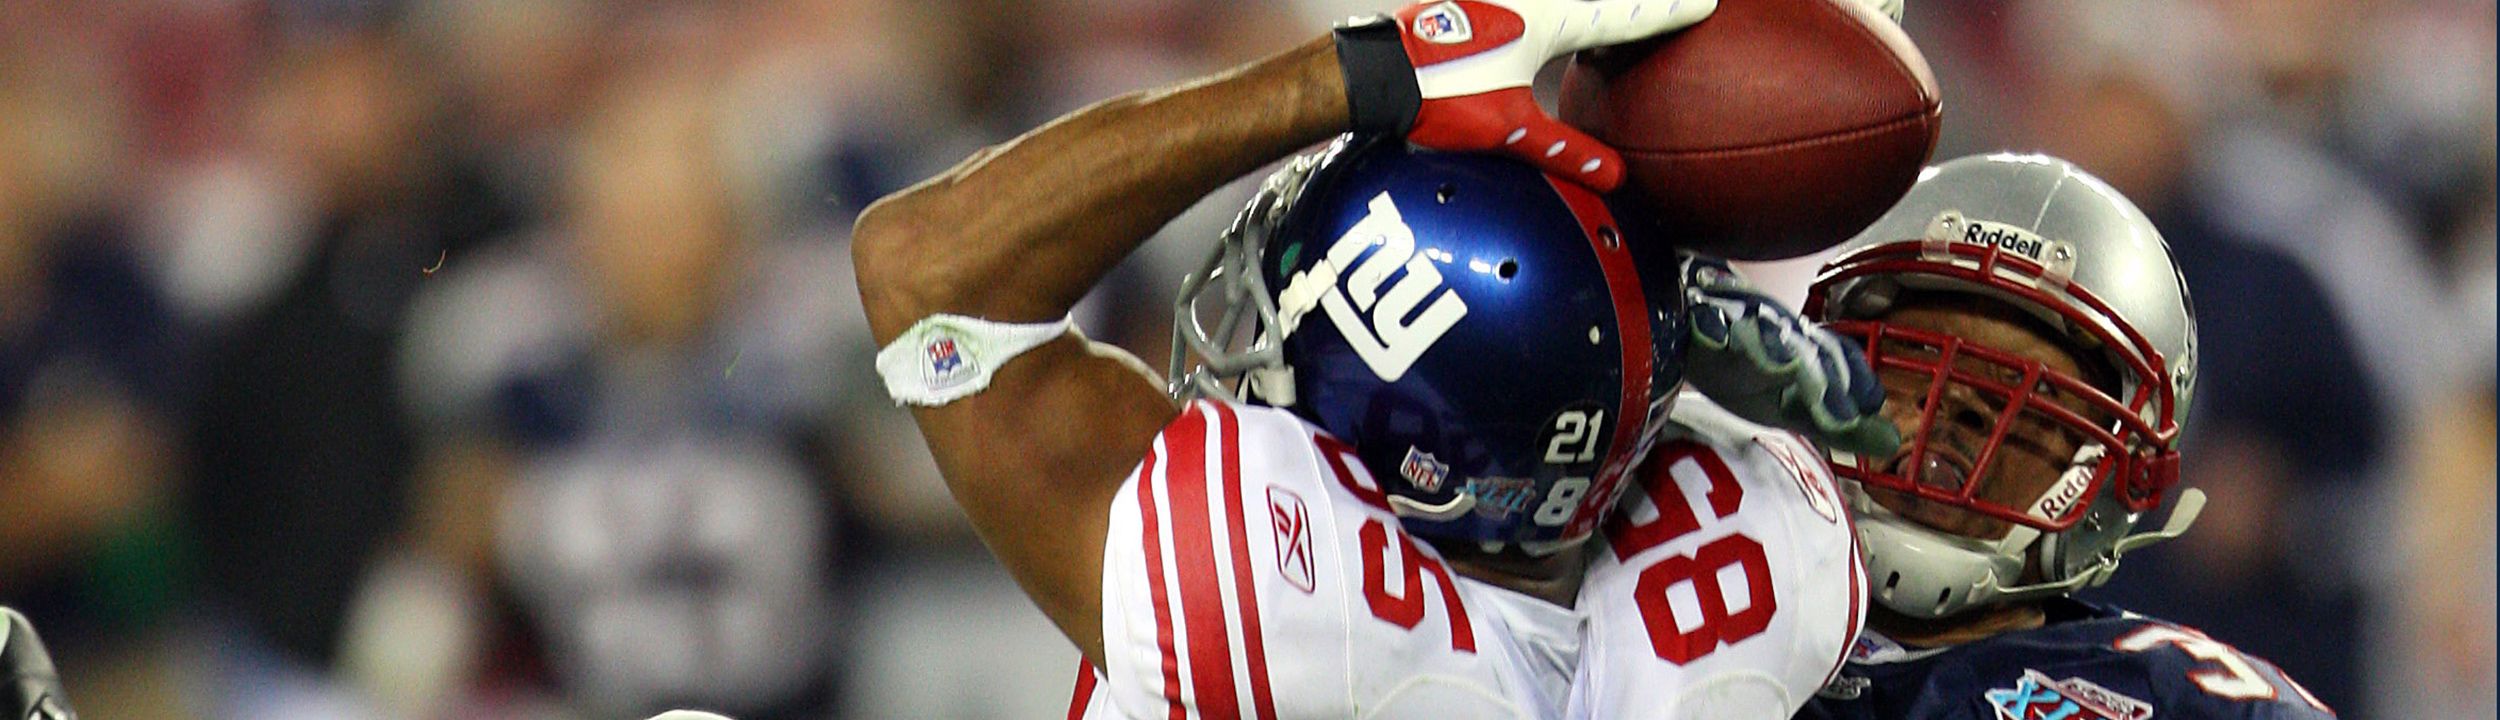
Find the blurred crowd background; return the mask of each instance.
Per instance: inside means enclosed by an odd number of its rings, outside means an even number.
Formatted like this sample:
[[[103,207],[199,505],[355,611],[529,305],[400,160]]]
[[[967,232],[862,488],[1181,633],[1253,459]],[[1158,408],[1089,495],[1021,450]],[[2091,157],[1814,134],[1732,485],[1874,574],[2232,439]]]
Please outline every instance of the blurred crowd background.
[[[1054,717],[1064,709],[1077,658],[988,557],[945,495],[915,431],[876,387],[848,263],[848,225],[864,204],[1067,109],[1276,52],[1387,0],[26,0],[0,3],[0,602],[26,610],[55,649],[73,699],[92,718],[632,718],[675,704],[759,718]],[[1934,65],[1948,99],[1942,158],[1998,148],[2057,152],[2110,180],[2153,214],[2182,258],[2203,323],[2202,375],[2185,476],[2214,502],[2188,538],[2135,556],[2099,597],[2190,624],[2278,664],[2351,718],[2483,718],[2495,715],[2494,3],[2490,0],[1911,0],[1906,25]],[[1164,358],[1170,294],[1249,190],[1243,182],[1173,224],[1080,309],[1081,325],[1150,359]],[[1755,267],[1758,282],[1797,298],[1813,258]]]

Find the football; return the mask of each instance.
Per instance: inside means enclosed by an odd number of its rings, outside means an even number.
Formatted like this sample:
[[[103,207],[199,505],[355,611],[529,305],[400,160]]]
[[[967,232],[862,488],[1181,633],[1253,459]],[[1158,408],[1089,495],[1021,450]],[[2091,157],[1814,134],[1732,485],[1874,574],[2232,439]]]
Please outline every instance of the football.
[[[1858,0],[1721,0],[1714,15],[1681,32],[1653,40],[1580,53],[1566,68],[1557,100],[1560,117],[1621,151],[1627,165],[1624,192],[1638,194],[1679,246],[1740,260],[1775,260],[1806,255],[1837,244],[1864,228],[1907,192],[1935,146],[1942,116],[1937,86],[1924,58],[1894,21]]]

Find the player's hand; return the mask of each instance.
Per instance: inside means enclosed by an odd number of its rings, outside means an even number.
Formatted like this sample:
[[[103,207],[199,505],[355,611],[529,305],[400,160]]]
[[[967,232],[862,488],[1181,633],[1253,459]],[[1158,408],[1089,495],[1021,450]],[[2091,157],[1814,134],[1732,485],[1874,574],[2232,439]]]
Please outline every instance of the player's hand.
[[[1338,50],[1356,131],[1393,132],[1427,148],[1457,151],[1499,150],[1524,159],[1549,173],[1604,191],[1614,189],[1624,177],[1621,156],[1586,134],[1545,114],[1531,96],[1530,85],[1538,69],[1553,58],[1588,48],[1627,42],[1690,26],[1715,11],[1717,0],[1425,0],[1385,17],[1348,25],[1338,31]]]
[[[1856,343],[1801,318],[1776,300],[1752,288],[1722,260],[1688,253],[1683,262],[1689,330],[1686,364],[1687,383],[1726,409],[1747,420],[1803,433],[1827,447],[1872,457],[1890,457],[1900,446],[1900,432],[1879,413],[1885,395],[1875,372]]]

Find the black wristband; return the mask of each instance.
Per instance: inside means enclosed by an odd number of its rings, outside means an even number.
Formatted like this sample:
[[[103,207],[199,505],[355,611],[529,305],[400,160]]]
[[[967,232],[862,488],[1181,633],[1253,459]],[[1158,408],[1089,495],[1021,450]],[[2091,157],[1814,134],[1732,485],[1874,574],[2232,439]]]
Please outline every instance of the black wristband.
[[[1421,104],[1420,92],[1411,60],[1407,54],[1394,17],[1385,14],[1343,22],[1334,30],[1335,44],[1346,90],[1351,129],[1358,132],[1383,132],[1402,137],[1412,128]]]

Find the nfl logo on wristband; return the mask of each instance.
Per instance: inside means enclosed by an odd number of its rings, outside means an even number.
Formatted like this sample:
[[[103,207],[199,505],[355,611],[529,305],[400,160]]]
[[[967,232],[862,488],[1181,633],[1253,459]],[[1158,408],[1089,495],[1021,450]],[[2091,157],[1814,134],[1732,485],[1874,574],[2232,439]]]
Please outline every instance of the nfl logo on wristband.
[[[1416,37],[1438,44],[1458,44],[1472,40],[1472,30],[1464,10],[1454,2],[1443,2],[1418,14],[1413,22],[1413,31]]]
[[[928,363],[927,384],[934,390],[956,385],[969,375],[967,359],[962,355],[954,338],[939,334],[930,340],[925,347]]]

